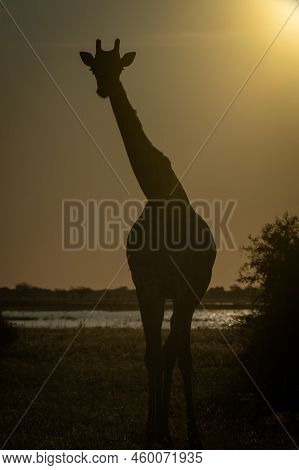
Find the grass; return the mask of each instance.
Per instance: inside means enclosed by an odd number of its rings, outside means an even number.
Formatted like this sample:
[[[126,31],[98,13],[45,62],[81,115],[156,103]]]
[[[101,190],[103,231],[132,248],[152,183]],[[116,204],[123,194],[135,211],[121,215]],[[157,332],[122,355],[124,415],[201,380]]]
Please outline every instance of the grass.
[[[12,449],[142,449],[144,445],[144,435],[147,401],[147,377],[143,362],[144,348],[143,332],[139,330],[96,328],[83,330],[57,369],[6,447]],[[277,420],[251,385],[217,330],[207,330],[192,331],[193,362],[195,375],[195,395],[203,441],[205,449],[293,449],[293,444]],[[1,445],[48,375],[74,334],[76,330],[20,329],[17,340],[2,352],[0,382],[0,431]],[[177,370],[174,379],[171,408],[171,427],[175,448],[186,449],[184,403],[180,376]],[[242,330],[233,329],[224,331],[236,352],[242,351],[246,338]],[[295,421],[280,413],[280,418],[296,441]]]

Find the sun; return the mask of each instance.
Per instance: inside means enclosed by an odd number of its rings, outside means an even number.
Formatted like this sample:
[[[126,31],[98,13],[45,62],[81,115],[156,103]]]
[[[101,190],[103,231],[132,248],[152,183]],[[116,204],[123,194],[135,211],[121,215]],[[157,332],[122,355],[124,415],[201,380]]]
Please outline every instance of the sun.
[[[288,21],[287,27],[288,31],[292,30],[293,33],[295,29],[299,32],[299,0],[257,0],[256,4],[259,3],[261,10],[259,11],[263,11],[264,19],[264,24],[275,26],[283,25],[284,21]]]
[[[296,6],[299,6],[299,1],[297,0],[273,0],[273,5],[276,10],[278,15],[282,17],[287,17],[293,11]]]
[[[295,34],[298,40],[299,30],[299,0],[272,0],[273,15],[275,15],[277,21],[282,23],[289,18],[288,24],[286,29],[286,33],[289,37],[290,40]],[[292,15],[290,19],[290,15]]]

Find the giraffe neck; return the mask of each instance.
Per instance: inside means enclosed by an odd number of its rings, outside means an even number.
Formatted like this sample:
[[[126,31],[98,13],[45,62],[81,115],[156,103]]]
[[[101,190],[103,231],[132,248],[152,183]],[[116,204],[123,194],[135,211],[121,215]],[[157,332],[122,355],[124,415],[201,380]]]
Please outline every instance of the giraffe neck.
[[[110,96],[111,105],[126,149],[128,154],[129,159],[134,171],[136,166],[142,157],[139,153],[147,151],[153,146],[147,137],[144,131],[141,123],[137,115],[136,111],[131,105],[123,86],[121,82],[119,81]]]
[[[164,154],[154,147],[146,135],[135,110],[131,105],[121,82],[119,81],[110,95],[111,104],[132,168],[141,188],[148,199],[172,199],[174,198],[188,200],[186,194],[171,167],[170,161]],[[172,193],[173,188],[177,189]]]

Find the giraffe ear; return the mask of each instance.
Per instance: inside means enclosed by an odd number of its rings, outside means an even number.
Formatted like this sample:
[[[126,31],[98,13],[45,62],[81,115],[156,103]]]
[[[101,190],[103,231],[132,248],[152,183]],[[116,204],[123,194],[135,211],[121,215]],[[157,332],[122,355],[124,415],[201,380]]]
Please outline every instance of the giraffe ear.
[[[80,52],[80,56],[84,64],[90,67],[93,65],[94,59],[93,55],[91,53],[85,52]]]
[[[121,63],[123,67],[127,67],[131,65],[133,62],[135,58],[136,54],[136,52],[128,52],[130,53],[126,53],[121,59]]]

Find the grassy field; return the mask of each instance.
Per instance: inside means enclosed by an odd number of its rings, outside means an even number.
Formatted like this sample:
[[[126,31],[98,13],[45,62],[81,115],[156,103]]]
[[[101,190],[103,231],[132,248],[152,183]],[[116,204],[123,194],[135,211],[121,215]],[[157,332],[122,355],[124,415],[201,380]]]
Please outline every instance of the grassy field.
[[[98,328],[83,330],[59,366],[8,444],[6,448],[19,449],[142,449],[144,445],[144,430],[147,400],[147,378],[143,360],[144,349],[143,332],[138,330]],[[194,330],[192,334],[192,344],[195,381],[195,393],[204,449],[290,449],[295,448],[286,433],[247,379],[235,358],[216,330]],[[0,430],[1,446],[70,341],[76,331],[67,329],[59,330],[20,329],[17,340],[2,353],[0,380]],[[180,376],[176,370],[171,405],[171,427],[175,448],[186,449],[184,404]],[[242,330],[226,330],[225,334],[237,352],[241,351],[246,339]],[[296,440],[295,422],[285,415],[280,413],[280,418],[291,434]]]

